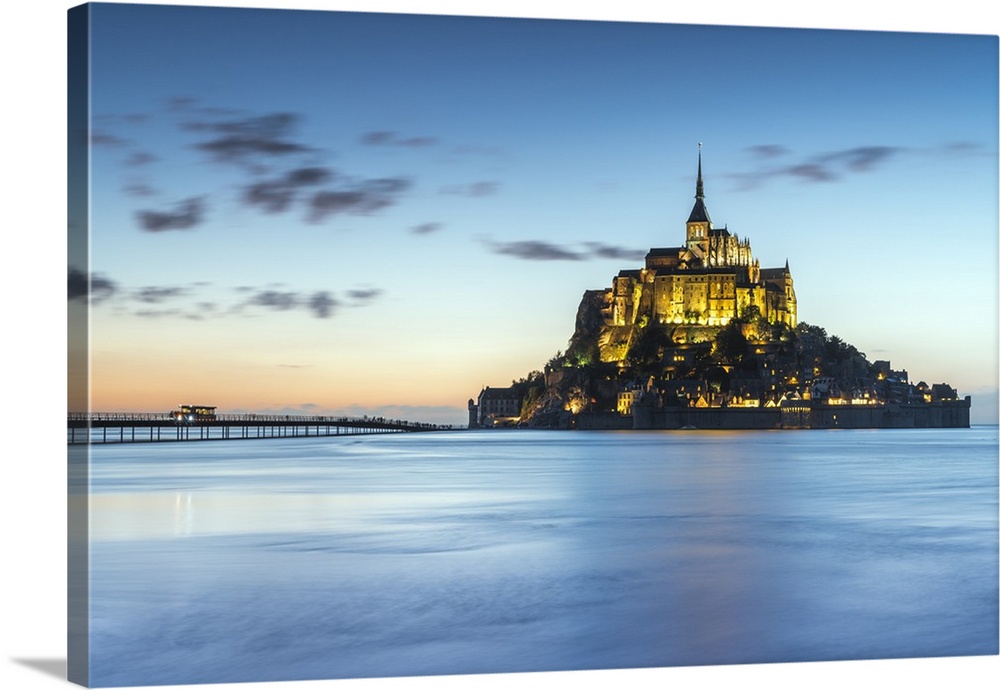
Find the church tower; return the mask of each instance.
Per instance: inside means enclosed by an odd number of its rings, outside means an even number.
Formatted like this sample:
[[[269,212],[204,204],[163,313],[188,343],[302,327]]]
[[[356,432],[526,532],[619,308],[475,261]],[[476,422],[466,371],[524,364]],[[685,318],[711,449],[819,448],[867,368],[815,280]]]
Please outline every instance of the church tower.
[[[701,143],[699,143],[698,160],[698,171],[697,175],[695,203],[687,222],[686,247],[696,258],[704,262],[708,254],[710,230],[713,226],[704,201],[704,188],[702,176]]]

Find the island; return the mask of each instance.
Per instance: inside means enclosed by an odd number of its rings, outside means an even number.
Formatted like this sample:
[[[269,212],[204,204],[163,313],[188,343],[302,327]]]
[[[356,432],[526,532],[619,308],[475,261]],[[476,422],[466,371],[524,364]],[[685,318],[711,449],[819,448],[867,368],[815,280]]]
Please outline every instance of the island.
[[[971,396],[962,397],[947,383],[912,382],[906,369],[893,369],[889,360],[870,361],[857,349],[821,327],[798,321],[798,308],[790,266],[762,268],[747,239],[713,224],[706,205],[699,144],[695,202],[686,223],[686,237],[683,246],[649,249],[642,268],[620,270],[609,288],[585,291],[577,311],[575,329],[565,352],[558,352],[546,365],[506,387],[485,387],[468,404],[470,428],[523,427],[601,429],[782,429],[970,427]]]

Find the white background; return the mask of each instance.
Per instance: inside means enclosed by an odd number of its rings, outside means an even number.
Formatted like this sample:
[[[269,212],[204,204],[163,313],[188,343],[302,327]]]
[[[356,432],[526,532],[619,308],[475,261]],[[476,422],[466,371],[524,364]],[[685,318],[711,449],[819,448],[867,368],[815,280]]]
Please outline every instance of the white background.
[[[65,411],[65,60],[66,10],[76,3],[53,0],[16,0],[4,3],[0,16],[2,62],[2,163],[3,241],[0,252],[4,317],[0,329],[0,361],[4,362],[0,388],[3,536],[2,549],[0,688],[20,690],[61,687],[66,655],[65,536],[65,450],[61,418]],[[981,0],[963,0],[921,5],[870,0],[812,4],[764,0],[751,3],[693,0],[662,8],[641,0],[557,2],[553,0],[387,1],[310,0],[217,2],[189,4],[550,17],[771,26],[784,26],[997,34],[997,11]],[[578,687],[680,688],[746,687],[877,688],[994,688],[1000,679],[1000,656],[955,659],[827,663],[433,678],[215,685],[219,688],[369,690],[410,690],[432,688],[547,688],[568,684]]]

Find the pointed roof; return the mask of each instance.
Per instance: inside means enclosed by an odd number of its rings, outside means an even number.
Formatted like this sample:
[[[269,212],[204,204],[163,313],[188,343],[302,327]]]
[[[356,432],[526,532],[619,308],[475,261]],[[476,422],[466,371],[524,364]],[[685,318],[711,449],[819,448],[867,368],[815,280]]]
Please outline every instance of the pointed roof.
[[[698,164],[698,170],[696,186],[696,201],[687,222],[689,223],[696,222],[707,222],[711,228],[712,222],[704,202],[704,188],[702,176],[701,149],[701,143],[699,143]]]

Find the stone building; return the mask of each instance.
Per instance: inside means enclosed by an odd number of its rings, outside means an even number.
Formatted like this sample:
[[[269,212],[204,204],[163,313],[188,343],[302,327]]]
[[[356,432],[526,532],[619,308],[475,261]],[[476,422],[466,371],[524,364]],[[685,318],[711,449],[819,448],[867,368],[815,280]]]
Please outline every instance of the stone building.
[[[512,387],[500,388],[487,386],[482,389],[476,401],[470,399],[468,403],[470,428],[481,428],[515,424],[519,421],[522,399],[518,392]]]
[[[754,305],[768,322],[796,327],[797,307],[792,277],[787,261],[783,268],[761,268],[759,260],[755,259],[748,239],[741,239],[726,227],[718,228],[714,226],[705,203],[700,145],[695,202],[686,224],[686,240],[684,246],[665,248],[651,248],[647,254],[644,268],[619,271],[605,297],[607,326],[629,326],[645,322],[651,324],[693,324],[722,327]]]

